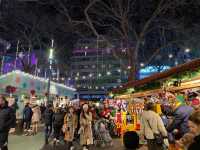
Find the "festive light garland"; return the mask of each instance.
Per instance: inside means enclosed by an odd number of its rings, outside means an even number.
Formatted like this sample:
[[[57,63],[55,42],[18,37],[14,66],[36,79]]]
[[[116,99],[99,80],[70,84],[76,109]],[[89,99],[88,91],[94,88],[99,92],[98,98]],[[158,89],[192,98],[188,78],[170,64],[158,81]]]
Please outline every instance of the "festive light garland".
[[[15,70],[15,71],[10,72],[6,74],[0,76],[0,80],[1,79],[13,74],[20,74],[31,78],[36,80],[40,80],[39,81],[48,83],[48,79],[45,79],[40,77],[34,76],[30,74],[23,72],[19,70]],[[74,88],[69,87],[59,83],[56,83],[52,81],[51,82],[52,85],[60,87],[65,88],[72,91],[76,91],[76,89]]]

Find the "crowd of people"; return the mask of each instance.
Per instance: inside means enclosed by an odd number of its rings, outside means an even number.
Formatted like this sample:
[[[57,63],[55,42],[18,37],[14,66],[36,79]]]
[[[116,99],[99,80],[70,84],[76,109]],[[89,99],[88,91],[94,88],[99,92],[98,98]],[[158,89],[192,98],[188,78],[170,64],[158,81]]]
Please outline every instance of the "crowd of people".
[[[27,103],[26,104],[23,110],[23,119],[21,127],[22,127],[24,135],[29,136],[33,136],[39,132],[39,129],[44,127],[45,140],[45,144],[53,143],[53,145],[57,145],[64,141],[66,149],[73,150],[74,146],[73,144],[75,140],[79,141],[80,145],[86,150],[93,144],[103,146],[107,145],[112,147],[113,143],[112,136],[116,136],[120,134],[114,122],[114,120],[117,116],[119,110],[114,113],[113,109],[112,111],[107,104],[103,104],[105,108],[101,109],[95,105],[84,104],[78,107],[74,107],[73,105],[61,105],[63,106],[56,105],[55,107],[50,103],[46,106],[42,105],[40,106]],[[149,150],[163,150],[167,149],[174,150],[179,148],[189,150],[195,150],[199,149],[200,143],[200,105],[199,100],[195,99],[190,103],[174,103],[171,105],[161,105],[162,114],[155,113],[155,103],[149,101],[145,103],[145,106],[140,118],[141,129],[137,133],[140,137],[140,141],[147,141],[147,146]],[[17,121],[14,109],[9,107],[5,97],[0,94],[0,150],[7,150],[8,141],[8,137],[10,129],[15,127]],[[139,142],[129,142],[136,144],[134,147],[139,147]]]
[[[29,103],[27,103],[23,111],[23,126],[25,135],[28,136],[37,134],[38,130],[38,126],[40,121],[44,123],[45,133],[45,144],[49,144],[50,139],[52,139],[54,145],[60,144],[63,140],[65,142],[67,147],[71,150],[74,149],[73,141],[78,138],[83,149],[87,150],[89,146],[96,143],[97,144],[99,140],[103,144],[107,144],[112,145],[112,139],[110,135],[110,130],[107,129],[110,124],[109,117],[111,116],[104,112],[108,109],[106,109],[100,113],[94,104],[91,108],[88,104],[81,105],[83,106],[79,108],[76,108],[71,105],[62,106],[56,105],[54,108],[52,104],[48,104],[45,108],[43,104],[41,108],[36,105],[31,107]],[[102,135],[97,135],[97,133],[100,134]]]
[[[73,142],[78,136],[80,140],[80,145],[83,146],[83,150],[87,150],[90,145],[94,144],[95,140],[104,140],[105,143],[110,143],[112,146],[112,139],[109,133],[106,123],[104,122],[107,116],[106,116],[99,114],[94,106],[90,108],[88,104],[84,104],[81,108],[76,109],[72,106],[59,107],[53,108],[54,107],[50,104],[49,104],[44,112],[45,135],[45,144],[49,144],[49,138],[51,135],[53,129],[53,143],[55,144],[59,144],[62,136],[65,142],[68,147],[69,150],[74,149]],[[95,126],[94,128],[96,122],[99,126],[99,128],[97,129],[100,134],[101,132],[102,137],[107,137],[105,138],[99,139],[101,138],[94,138],[95,136],[95,130],[94,132]],[[106,134],[108,136],[103,136]]]

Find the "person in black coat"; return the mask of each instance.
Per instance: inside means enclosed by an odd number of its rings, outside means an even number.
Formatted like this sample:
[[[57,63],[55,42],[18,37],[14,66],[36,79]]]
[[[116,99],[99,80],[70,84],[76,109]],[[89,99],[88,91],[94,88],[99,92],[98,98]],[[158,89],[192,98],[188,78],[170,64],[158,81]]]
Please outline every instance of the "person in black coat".
[[[59,140],[61,133],[64,122],[64,115],[61,108],[58,108],[54,114],[53,116],[53,120],[54,134],[54,144],[59,143]]]
[[[1,95],[0,96],[0,149],[3,150],[8,150],[7,143],[8,145],[8,136],[10,128],[14,126],[12,125],[15,124],[16,118],[15,114],[13,109],[8,106],[8,101],[7,103],[6,98]]]
[[[45,144],[48,144],[48,140],[50,135],[51,135],[52,129],[53,115],[54,114],[52,105],[50,104],[48,104],[48,105],[44,112],[44,117],[45,131]]]
[[[23,131],[27,132],[25,131],[29,132],[31,126],[31,122],[33,113],[31,107],[30,108],[29,104],[28,102],[25,106],[24,110],[23,111],[23,121],[25,124],[25,130]],[[28,133],[27,134],[28,136]]]
[[[188,150],[199,150],[200,148],[200,111],[196,111],[194,112],[193,112],[189,119],[188,126],[189,124],[190,132],[192,132],[195,136],[192,143],[189,145]]]

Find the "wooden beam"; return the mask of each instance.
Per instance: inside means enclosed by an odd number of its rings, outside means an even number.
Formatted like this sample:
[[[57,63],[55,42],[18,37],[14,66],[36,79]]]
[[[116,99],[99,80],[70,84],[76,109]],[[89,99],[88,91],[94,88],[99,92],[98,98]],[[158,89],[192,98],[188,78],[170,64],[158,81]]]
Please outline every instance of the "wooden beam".
[[[124,84],[123,83],[122,88],[113,89],[112,91],[113,93],[117,93],[128,88],[144,85],[151,82],[158,80],[166,79],[167,78],[173,75],[181,73],[187,71],[195,69],[199,67],[200,67],[200,59],[196,59],[192,61],[178,66],[172,68],[164,72],[154,74],[154,75],[148,77],[141,80],[132,81]]]

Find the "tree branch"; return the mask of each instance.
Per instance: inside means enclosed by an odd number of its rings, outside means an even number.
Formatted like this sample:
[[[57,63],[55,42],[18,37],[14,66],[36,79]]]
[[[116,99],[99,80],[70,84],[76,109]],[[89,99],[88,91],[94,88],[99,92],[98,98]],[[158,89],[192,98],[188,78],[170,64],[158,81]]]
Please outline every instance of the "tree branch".
[[[84,13],[86,17],[86,19],[91,29],[97,38],[99,38],[100,35],[99,35],[92,22],[88,14],[88,10],[97,2],[101,0],[94,0],[85,8]]]

